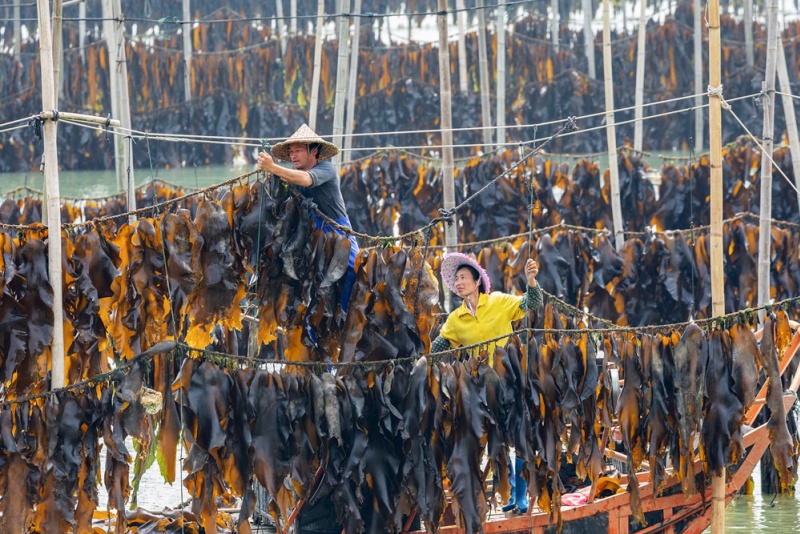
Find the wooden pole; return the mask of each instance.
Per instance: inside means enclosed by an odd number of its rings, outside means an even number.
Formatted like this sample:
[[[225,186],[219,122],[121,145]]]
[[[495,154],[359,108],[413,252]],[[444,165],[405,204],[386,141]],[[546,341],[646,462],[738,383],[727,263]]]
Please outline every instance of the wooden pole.
[[[448,39],[447,6],[447,0],[438,0],[438,8],[441,13],[437,16],[439,39],[439,63],[441,128],[442,150],[442,168],[443,202],[445,211],[455,208],[455,203],[452,120],[450,70],[450,63]],[[457,232],[456,219],[449,224],[445,223],[445,246],[452,251],[457,244]],[[450,312],[450,301],[449,294],[445,287],[445,309]]]
[[[357,93],[358,75],[359,51],[360,25],[361,0],[354,0],[353,36],[351,42],[351,54],[346,113],[344,147],[345,149],[342,158],[346,164],[351,160],[352,136],[354,129],[354,124],[355,102]]]
[[[703,148],[704,116],[702,90],[702,84],[703,74],[702,63],[703,59],[702,52],[702,39],[701,8],[699,0],[693,0],[694,30],[694,57],[695,95],[695,108],[694,112],[695,116],[694,150],[698,154],[702,152]]]
[[[192,58],[193,48],[191,35],[192,31],[191,14],[191,0],[182,0],[183,21],[182,30],[182,37],[184,57],[184,94],[185,102],[192,101],[191,72]]]
[[[290,0],[290,20],[289,35],[292,37],[296,36],[297,32],[297,0]]]
[[[85,51],[86,29],[86,0],[81,0],[78,7],[79,11],[79,23],[78,21],[79,29],[79,52],[82,61],[85,65]]]
[[[309,111],[308,122],[311,129],[315,131],[318,109],[319,89],[321,74],[321,64],[323,37],[324,9],[324,4],[325,0],[318,0],[317,5],[316,29],[315,42],[313,70],[310,107]]]
[[[800,189],[800,141],[798,138],[798,130],[793,98],[791,95],[791,88],[785,55],[785,50],[779,36],[779,40],[777,50],[778,60],[777,71],[781,89],[781,92],[786,93],[782,97],[787,133],[795,183],[798,189]],[[800,192],[798,195],[798,206],[800,209]]]
[[[637,57],[635,96],[634,150],[641,151],[643,146],[643,93],[645,70],[646,36],[646,26],[647,22],[646,11],[647,4],[645,0],[640,0],[640,12],[638,32]]]
[[[57,389],[64,386],[64,353],[62,271],[62,263],[61,228],[60,217],[49,217],[48,228],[48,274],[53,293],[53,336],[51,344],[51,389]],[[53,65],[52,39],[49,4],[47,0],[37,0],[38,14],[38,21],[40,32],[40,49],[42,85],[42,108],[51,110],[56,108],[55,95],[55,85]],[[43,123],[45,180],[49,194],[47,201],[47,209],[54,214],[60,213],[60,200],[57,144],[55,122],[48,120]]]
[[[112,0],[113,8],[113,15],[116,20],[114,27],[114,41],[116,49],[115,54],[110,60],[110,65],[115,66],[118,74],[117,90],[119,94],[118,98],[121,124],[123,128],[129,131],[131,127],[130,103],[125,40],[125,30],[124,19],[119,0]],[[133,165],[133,158],[131,148],[132,143],[123,138],[124,161],[126,165],[124,169],[127,194],[127,211],[132,211],[136,209],[135,185]],[[133,224],[136,219],[135,215],[129,215],[129,224]]]
[[[777,51],[778,39],[777,16],[777,0],[767,0],[767,52],[765,74],[762,90],[766,91],[764,98],[763,115],[762,147],[760,183],[759,245],[758,268],[758,307],[767,304],[770,299],[770,280],[772,184],[772,166],[771,159],[773,151],[775,87],[775,78],[777,67]]]
[[[754,65],[754,55],[753,32],[753,0],[744,0],[744,15],[743,22],[744,30],[747,66],[752,69]]]
[[[487,44],[486,33],[486,21],[484,5],[484,0],[477,0],[475,1],[477,15],[478,25],[477,31],[479,55],[479,82],[481,94],[481,107],[483,143],[484,152],[490,150],[492,142],[490,99],[490,89],[488,69]]]
[[[62,0],[53,0],[53,22],[52,26],[53,36],[53,58],[54,80],[56,93],[55,98],[55,109],[57,109],[59,97],[63,92],[63,80],[61,75],[61,71],[63,63],[63,4]]]
[[[348,22],[342,14],[339,26],[337,72],[334,110],[333,127],[333,143],[338,147],[342,147],[342,140],[344,113],[346,101],[347,78],[348,66],[348,50],[347,39],[349,27]],[[339,13],[344,13],[349,10],[350,4],[349,0],[340,0],[339,5]],[[342,156],[341,151],[334,159],[334,165],[339,171]]]
[[[592,28],[592,21],[594,17],[593,0],[582,0],[582,8],[584,16],[584,22],[583,26],[584,32],[584,38],[585,52],[588,64],[588,76],[592,79],[596,79],[595,53],[594,48],[594,36]]]
[[[506,140],[505,124],[506,104],[506,33],[505,20],[506,4],[505,0],[499,0],[497,9],[496,18],[497,59],[496,68],[497,72],[496,91],[497,143],[498,147],[504,147]]]
[[[73,121],[84,122],[92,124],[105,125],[107,121],[110,127],[119,127],[121,124],[119,120],[113,119],[108,120],[104,117],[67,112],[59,112],[57,116],[61,119]],[[40,112],[39,117],[45,120],[55,118],[55,113],[51,110],[47,110]]]
[[[14,0],[13,7],[13,32],[14,36],[13,41],[13,53],[16,61],[20,61],[21,45],[21,15],[20,0]]]
[[[468,64],[466,48],[466,28],[467,14],[465,10],[465,4],[464,0],[456,0],[455,4],[457,9],[458,45],[459,91],[465,95],[468,91]]]
[[[617,150],[615,131],[615,122],[611,50],[610,27],[610,9],[609,0],[603,0],[603,49],[606,117],[606,128],[608,147],[612,213],[616,249],[620,251],[624,243],[624,239],[619,184]]]
[[[386,40],[388,46],[392,46],[391,20],[391,16],[387,16],[384,20],[384,24],[385,26],[387,39]],[[386,8],[386,14],[388,15],[391,13],[391,9],[388,5]]]
[[[724,292],[722,218],[722,200],[723,194],[722,165],[721,76],[720,59],[721,55],[720,40],[719,0],[708,0],[709,53],[709,88],[720,88],[720,94],[709,94],[710,181],[710,258],[712,301],[712,315],[717,317],[725,313]],[[712,511],[711,530],[712,534],[723,534],[725,527],[725,470],[720,475],[712,474]]]
[[[109,60],[109,92],[111,104],[111,112],[113,117],[122,119],[120,108],[118,87],[120,84],[118,71],[114,66],[118,54],[115,36],[115,24],[113,20],[113,7],[112,0],[103,0],[102,4],[103,32],[105,36]],[[124,139],[120,136],[115,135],[113,138],[114,143],[115,165],[118,192],[124,190],[126,182],[125,171],[125,156]]]
[[[286,50],[286,42],[284,32],[284,19],[283,0],[275,0],[276,12],[276,32],[279,40],[282,60],[285,56]]]
[[[551,40],[553,44],[553,48],[556,53],[559,51],[559,27],[560,23],[559,18],[558,0],[551,0],[551,15],[550,24]]]

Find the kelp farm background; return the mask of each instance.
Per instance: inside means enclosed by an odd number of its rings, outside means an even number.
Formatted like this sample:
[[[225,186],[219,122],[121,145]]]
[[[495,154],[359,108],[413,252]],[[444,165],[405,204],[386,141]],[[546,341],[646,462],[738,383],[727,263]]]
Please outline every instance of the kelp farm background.
[[[313,66],[313,34],[301,33],[288,39],[285,59],[273,30],[252,19],[274,15],[275,3],[244,0],[239,2],[192,2],[197,23],[191,28],[194,53],[190,78],[193,100],[184,103],[184,64],[179,29],[180,7],[139,0],[124,3],[133,129],[153,132],[274,138],[284,136],[306,120]],[[571,31],[568,16],[581,5],[576,2],[560,2],[562,20],[557,53],[548,39],[545,2],[509,6],[513,29],[507,40],[507,124],[533,124],[603,111],[601,34],[595,36],[597,80],[588,78],[582,31]],[[358,82],[355,115],[357,133],[437,129],[439,119],[437,46],[417,43],[389,45],[377,38],[393,18],[362,18]],[[662,23],[648,22],[645,103],[682,96],[693,83],[692,4],[680,3]],[[63,81],[60,108],[104,115],[110,111],[108,50],[97,26],[90,25],[84,49],[78,49],[78,24],[65,12]],[[40,83],[37,41],[25,42],[18,62],[7,48],[0,56],[0,123],[40,111]],[[722,16],[722,74],[727,98],[758,93],[763,76],[758,70],[764,63],[766,29],[755,24],[755,71],[746,66],[743,25],[731,17]],[[61,150],[61,169],[105,169],[113,167],[112,148],[103,136],[62,124],[58,141],[72,150]],[[480,127],[477,38],[473,31],[467,35],[468,93],[459,92],[458,51],[455,41],[450,44],[455,129]],[[694,113],[687,112],[644,122],[644,150],[681,150],[692,145]],[[614,99],[618,109],[634,105],[636,33],[613,32]],[[227,165],[234,156],[233,148],[221,145],[161,144],[151,154],[157,167],[176,167],[187,161],[203,165]],[[31,129],[0,134],[0,171],[26,171],[37,165],[41,148]],[[337,45],[334,37],[324,42],[317,131],[330,134],[332,125]],[[419,146],[439,143],[438,133],[356,137],[354,157],[364,156],[380,146]],[[788,21],[783,36],[789,72],[797,95],[800,64],[799,21]],[[567,153],[591,153],[605,150],[603,135],[580,135],[557,140],[549,151]],[[756,131],[760,131],[762,113],[759,100],[749,99],[733,102],[735,112]],[[508,129],[510,140],[528,140],[553,133],[532,128]],[[743,133],[729,113],[723,115],[724,144]],[[489,32],[490,91],[494,99],[496,40]],[[692,106],[684,101],[656,105],[645,110],[647,116]],[[479,130],[456,131],[456,145],[481,143]],[[436,12],[435,1],[406,1],[409,12]],[[363,12],[386,13],[392,3],[366,0]],[[620,141],[633,138],[633,124],[617,126]],[[148,154],[143,150],[134,150],[136,168],[149,165]],[[780,98],[776,106],[776,132],[785,130]],[[7,40],[12,33],[10,4],[2,26]],[[578,123],[583,129],[602,124],[602,115]],[[100,14],[100,1],[88,1],[87,13]],[[35,18],[35,6],[22,6],[22,17]],[[616,114],[618,122],[633,118],[633,110]],[[299,2],[298,14],[307,17],[310,4]],[[469,156],[476,148],[459,148],[456,157]],[[336,13],[333,1],[326,2],[326,13]],[[314,18],[304,18],[299,26],[310,25]],[[252,162],[250,150],[240,155]]]

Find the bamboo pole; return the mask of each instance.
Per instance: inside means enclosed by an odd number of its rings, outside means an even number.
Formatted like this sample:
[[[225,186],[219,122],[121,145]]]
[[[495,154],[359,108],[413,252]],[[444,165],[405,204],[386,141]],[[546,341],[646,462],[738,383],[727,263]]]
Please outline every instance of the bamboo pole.
[[[315,131],[318,109],[319,89],[321,74],[321,65],[323,34],[324,12],[324,0],[318,0],[317,5],[316,29],[315,41],[313,71],[310,107],[309,112],[308,123],[311,129]]]
[[[786,93],[782,97],[788,139],[794,177],[797,188],[800,189],[800,141],[798,138],[798,130],[795,112],[793,97],[786,95],[791,95],[791,88],[785,55],[785,50],[779,36],[779,40],[777,50],[778,60],[777,71],[781,89],[781,92]],[[800,209],[800,193],[798,193],[798,206]]]
[[[386,11],[387,16],[384,19],[384,23],[386,31],[387,39],[386,41],[388,46],[392,46],[392,39],[391,26],[390,22],[392,17],[390,16],[391,12],[391,8],[387,6]]]
[[[465,9],[465,4],[464,0],[456,0],[455,4],[457,11],[458,43],[458,57],[459,79],[459,89],[462,94],[468,93],[468,67],[466,47],[466,21],[467,15]]]
[[[348,66],[348,46],[347,41],[349,25],[347,21],[342,14],[339,23],[338,49],[337,72],[333,124],[333,143],[338,147],[342,147],[342,140],[344,113],[346,102],[347,76]],[[350,4],[349,0],[340,0],[339,5],[339,13],[344,13],[349,10]],[[334,165],[339,171],[342,156],[341,152],[334,157]]]
[[[614,102],[613,87],[610,29],[610,9],[609,0],[603,0],[603,49],[606,117],[606,128],[608,147],[612,213],[616,249],[621,251],[624,241],[619,184],[617,150],[615,130]]]
[[[58,109],[58,101],[61,94],[63,94],[63,78],[61,74],[63,63],[63,4],[62,0],[53,0],[53,15],[52,19],[53,43],[53,60],[55,96],[55,109]]]
[[[497,49],[496,68],[497,72],[496,91],[496,102],[497,140],[498,147],[503,147],[506,142],[505,122],[506,106],[506,33],[505,20],[506,4],[505,0],[499,0],[496,16],[496,29]]]
[[[452,210],[455,206],[454,172],[453,153],[452,113],[451,102],[450,63],[448,39],[447,8],[447,0],[438,0],[438,8],[440,13],[437,17],[439,40],[439,65],[441,129],[443,202],[445,210]],[[457,222],[445,223],[445,246],[452,251],[457,244]],[[450,302],[449,293],[445,287],[445,310],[450,311]]]
[[[344,147],[343,161],[347,163],[351,160],[352,136],[354,129],[355,102],[357,93],[359,53],[360,25],[361,0],[354,0],[354,4],[353,33],[351,41],[351,54],[346,113]]]
[[[286,43],[283,26],[284,20],[283,0],[275,0],[276,12],[276,32],[279,40],[282,60],[285,56],[286,50]]]
[[[551,0],[551,15],[550,24],[551,40],[553,44],[553,48],[556,53],[559,51],[559,17],[558,0]]]
[[[490,150],[492,142],[490,99],[490,90],[488,68],[486,29],[486,21],[484,5],[484,0],[476,0],[476,8],[478,23],[477,31],[479,55],[479,82],[481,94],[481,108],[483,144],[484,151]]]
[[[103,0],[102,4],[103,32],[105,36],[110,65],[114,65],[114,60],[117,56],[117,50],[113,17],[113,9],[112,0]],[[117,181],[117,190],[124,190],[126,181],[125,174],[125,156],[124,141],[122,136],[113,136],[115,161],[115,169]],[[119,73],[117,69],[109,67],[109,93],[111,104],[111,113],[113,117],[121,117],[119,98],[119,92],[117,88],[119,84]]]
[[[753,32],[753,0],[744,0],[744,16],[743,21],[745,41],[746,57],[747,66],[752,69],[754,65],[754,55]]]
[[[110,127],[117,127],[121,126],[120,121],[115,119],[107,119],[104,117],[67,112],[58,112],[58,116],[60,119],[101,125],[105,126],[107,122]],[[52,110],[41,111],[39,115],[43,120],[47,120],[55,118],[56,114]]]
[[[297,35],[297,0],[290,0],[290,20],[289,34],[292,38]]]
[[[594,48],[594,36],[592,28],[592,21],[594,17],[593,0],[582,0],[582,8],[584,16],[584,22],[583,26],[584,32],[584,38],[585,52],[588,64],[588,76],[592,79],[596,79],[595,53]]]
[[[79,53],[83,64],[86,60],[85,53],[86,27],[86,0],[81,0],[79,3],[79,15],[78,13],[79,20],[78,24],[79,28]]]
[[[64,386],[64,343],[63,322],[62,255],[60,217],[50,217],[48,224],[48,274],[53,293],[53,336],[51,344],[51,389],[57,389]],[[52,38],[50,19],[50,8],[47,0],[37,0],[38,14],[38,22],[40,30],[40,58],[42,82],[42,109],[56,109],[55,96],[55,85],[53,65]],[[60,213],[60,200],[57,144],[55,122],[48,119],[43,125],[44,147],[44,167],[45,181],[49,195],[47,199],[47,210],[55,214]]]
[[[640,12],[638,32],[637,57],[635,94],[634,150],[642,151],[643,147],[643,92],[645,71],[646,37],[646,25],[647,21],[646,14],[646,0],[640,0]]]
[[[190,102],[192,98],[191,85],[191,69],[193,48],[191,36],[192,27],[191,20],[191,0],[182,0],[183,21],[182,30],[182,36],[184,59],[184,97],[186,102]]]
[[[20,62],[21,44],[21,15],[20,0],[14,0],[13,7],[13,54],[16,61]]]
[[[777,25],[777,0],[767,0],[767,52],[765,74],[762,90],[765,91],[763,113],[762,149],[760,183],[759,245],[758,268],[758,307],[767,304],[770,299],[770,280],[772,184],[772,164],[770,160],[773,152],[775,85],[775,80],[777,61],[778,30]]]
[[[694,150],[698,154],[702,152],[703,148],[704,117],[703,112],[702,84],[703,74],[702,63],[703,59],[702,50],[702,41],[701,8],[699,0],[693,0],[692,4],[694,20],[694,56],[693,60],[694,64],[695,90],[695,108],[694,112],[695,116]]]
[[[126,52],[124,19],[119,0],[112,0],[113,13],[116,20],[114,38],[116,50],[114,56],[110,61],[110,65],[116,65],[118,76],[117,90],[119,94],[118,98],[121,124],[124,129],[131,130],[130,103]],[[135,183],[131,148],[132,142],[125,143],[123,138],[124,161],[126,165],[124,169],[126,181],[127,197],[127,207],[128,211],[136,210]],[[129,224],[133,224],[136,219],[136,215],[128,215]]]
[[[709,49],[709,117],[710,163],[710,260],[712,295],[712,314],[717,317],[725,313],[724,292],[722,221],[722,198],[723,194],[721,150],[722,132],[721,110],[720,35],[719,0],[709,0],[708,5]],[[712,511],[711,530],[712,534],[723,534],[725,527],[725,470],[720,475],[712,474]],[[719,94],[711,94],[713,89],[719,88]]]

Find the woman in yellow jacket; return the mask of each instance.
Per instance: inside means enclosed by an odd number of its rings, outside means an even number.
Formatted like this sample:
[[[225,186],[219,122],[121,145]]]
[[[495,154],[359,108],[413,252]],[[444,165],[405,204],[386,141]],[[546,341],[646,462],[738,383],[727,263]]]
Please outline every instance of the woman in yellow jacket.
[[[542,292],[535,279],[538,272],[538,265],[534,260],[528,259],[525,266],[525,272],[528,284],[526,293],[520,297],[498,292],[490,293],[491,286],[488,274],[475,260],[462,253],[447,253],[443,259],[441,269],[442,279],[449,289],[463,299],[462,304],[449,315],[438,336],[431,345],[431,352],[438,352],[452,348],[477,344],[512,332],[512,322],[522,319],[528,311],[538,309],[542,304]],[[491,366],[496,343],[491,343],[487,348]],[[472,349],[471,354],[478,354],[477,349]]]
[[[537,309],[543,304],[542,292],[535,279],[538,272],[538,265],[534,260],[528,259],[525,266],[527,289],[523,296],[515,296],[499,292],[492,293],[488,273],[474,260],[463,253],[449,253],[444,256],[441,269],[442,279],[449,289],[463,299],[462,304],[449,315],[438,336],[431,345],[431,352],[439,352],[461,346],[474,345],[512,332],[512,322],[522,319],[528,311]],[[526,481],[521,476],[523,461],[521,457],[516,457],[511,475],[512,494],[508,504],[502,507],[504,512],[517,510],[521,513],[526,513],[529,506]],[[496,342],[487,346],[489,357],[489,365],[492,365]],[[475,356],[479,351],[473,348],[471,352]]]

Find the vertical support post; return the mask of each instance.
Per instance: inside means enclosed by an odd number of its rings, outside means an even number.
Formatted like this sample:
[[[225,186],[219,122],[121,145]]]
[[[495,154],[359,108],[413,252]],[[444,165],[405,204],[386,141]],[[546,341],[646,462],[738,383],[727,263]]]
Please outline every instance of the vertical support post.
[[[384,18],[384,23],[386,31],[386,42],[388,46],[392,46],[392,39],[391,26],[390,22],[392,17],[388,16]],[[388,5],[386,9],[386,14],[389,15],[391,14],[391,9]]]
[[[551,17],[550,24],[551,40],[553,44],[554,52],[558,53],[560,44],[559,43],[560,17],[558,5],[558,0],[551,0]]]
[[[315,132],[318,109],[319,93],[319,89],[321,74],[321,63],[323,35],[324,11],[324,0],[317,0],[317,7],[316,27],[313,70],[310,107],[309,112],[308,123],[311,129]]]
[[[349,23],[344,17],[345,10],[349,10],[350,4],[349,0],[340,0],[339,5],[339,11],[341,19],[339,25],[337,71],[333,126],[333,143],[338,147],[342,147],[342,140],[344,113],[346,101],[347,75],[348,67],[348,49],[347,40],[349,27]],[[338,173],[342,159],[341,151],[334,159],[333,163],[336,168]]]
[[[721,94],[714,95],[709,94],[710,177],[710,262],[712,294],[712,316],[722,316],[725,311],[724,292],[722,220],[723,183],[722,168],[722,139]],[[713,88],[721,87],[721,61],[719,0],[709,0],[708,5],[709,49],[709,85]],[[723,534],[725,529],[725,470],[720,475],[712,474],[712,509],[711,530],[712,534]]]
[[[59,97],[63,92],[63,78],[61,75],[61,71],[63,64],[63,4],[62,0],[53,0],[53,22],[52,26],[53,38],[53,61],[55,92],[55,109],[57,109]]]
[[[753,0],[744,0],[744,13],[743,22],[744,30],[747,66],[752,69],[754,65],[754,52],[753,29]]]
[[[354,126],[355,101],[357,96],[359,49],[360,27],[361,0],[354,0],[353,16],[353,32],[351,44],[351,54],[347,101],[346,117],[345,124],[344,153],[342,157],[344,163],[348,163],[351,159],[352,137]]]
[[[296,36],[297,32],[297,0],[290,0],[290,22],[289,33],[290,37]]]
[[[468,68],[466,46],[466,28],[467,14],[465,10],[465,0],[456,0],[455,3],[457,11],[458,41],[458,57],[459,79],[459,91],[463,94],[468,93]]]
[[[585,52],[588,64],[588,76],[592,79],[596,79],[595,53],[594,48],[594,36],[592,28],[592,21],[594,17],[593,6],[593,0],[582,0],[582,8],[584,16],[584,22],[583,26],[584,32],[584,36]],[[642,0],[642,4],[644,5],[644,1]]]
[[[103,33],[105,37],[109,61],[109,86],[112,116],[119,119],[122,126],[122,115],[120,107],[118,87],[120,84],[118,71],[115,67],[118,53],[115,35],[115,24],[113,20],[113,7],[112,0],[102,0]],[[113,138],[114,143],[115,165],[118,192],[124,190],[126,182],[125,173],[125,153],[124,140],[116,134]]]
[[[438,0],[438,9],[440,13],[437,17],[439,40],[440,114],[441,112],[442,167],[443,201],[445,210],[450,210],[455,207],[455,203],[452,120],[449,46],[448,43],[447,0]],[[453,223],[445,223],[445,246],[451,251],[457,244],[457,223],[454,219]],[[450,312],[450,299],[447,290],[445,296],[445,309]]]
[[[59,216],[49,217],[48,226],[48,276],[53,292],[53,338],[51,344],[51,389],[57,389],[64,386],[64,355],[63,310],[61,224]],[[42,110],[56,109],[51,26],[49,2],[45,0],[37,0],[38,14],[38,22],[40,30],[40,46],[42,89]],[[47,210],[53,214],[60,214],[60,200],[56,130],[55,121],[47,120],[43,124],[44,147],[45,180],[49,194],[47,201]]]
[[[701,8],[699,0],[693,0],[692,4],[694,20],[694,56],[693,60],[694,64],[694,73],[695,81],[694,85],[695,91],[695,127],[694,139],[695,143],[694,149],[698,154],[702,152],[703,148],[704,117],[702,105],[702,69],[702,39]]]
[[[775,85],[775,78],[777,67],[777,51],[778,39],[777,16],[777,0],[767,0],[767,51],[765,77],[762,87],[764,93],[762,145],[760,184],[759,245],[758,268],[758,305],[762,306],[770,301],[771,230],[772,186],[772,164],[770,160],[773,152]]]
[[[479,77],[481,96],[481,105],[483,144],[484,151],[490,150],[492,142],[491,127],[490,92],[488,68],[486,29],[486,21],[484,5],[484,0],[475,0],[478,24],[477,33],[478,38],[479,60]]]
[[[192,98],[191,75],[191,69],[193,48],[191,34],[192,30],[191,15],[191,0],[182,0],[182,10],[183,14],[182,35],[184,58],[184,94],[185,102],[189,102]]]
[[[610,9],[609,0],[603,0],[603,46],[606,122],[606,126],[609,160],[609,170],[613,225],[614,223],[615,244],[617,251],[621,250],[624,240],[619,184],[617,150],[615,127],[613,84],[610,30]]]
[[[79,51],[82,61],[85,65],[85,52],[86,30],[86,0],[81,0],[79,4],[79,20],[78,24],[79,28]]]
[[[124,17],[120,5],[120,0],[112,0],[113,18],[115,19],[113,40],[116,48],[114,56],[110,58],[109,65],[117,71],[118,79],[117,87],[121,127],[129,131],[131,127],[131,120],[126,48],[125,44],[124,23]],[[123,139],[122,146],[125,155],[124,159],[125,165],[124,171],[127,193],[127,205],[128,211],[136,210],[135,185],[133,166],[133,159],[131,151],[131,143]],[[137,218],[133,215],[129,215],[129,223],[133,224]]]
[[[498,147],[504,147],[506,142],[505,122],[506,104],[506,31],[505,23],[506,5],[505,0],[499,0],[496,15],[497,63],[496,102],[497,140]]]
[[[13,7],[13,43],[14,41],[13,52],[15,60],[20,61],[21,57],[20,55],[21,51],[21,17],[20,0],[14,0]]]
[[[635,112],[634,135],[634,149],[639,151],[643,150],[643,91],[645,71],[646,35],[646,8],[647,4],[645,0],[640,0],[640,12],[638,32],[637,57],[635,94]]]
[[[779,37],[777,55],[778,53],[778,62],[777,69],[781,92],[785,93],[782,97],[787,133],[795,183],[798,189],[800,189],[800,141],[798,138],[798,130],[793,98],[791,95],[791,89],[785,55],[785,50]],[[798,195],[798,207],[800,210],[800,192]]]
[[[283,0],[275,0],[276,12],[276,30],[280,45],[281,54],[281,58],[284,59],[286,51],[286,42],[284,33],[284,19]]]

